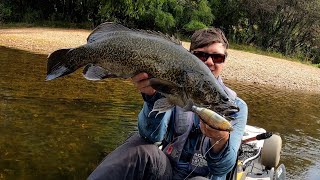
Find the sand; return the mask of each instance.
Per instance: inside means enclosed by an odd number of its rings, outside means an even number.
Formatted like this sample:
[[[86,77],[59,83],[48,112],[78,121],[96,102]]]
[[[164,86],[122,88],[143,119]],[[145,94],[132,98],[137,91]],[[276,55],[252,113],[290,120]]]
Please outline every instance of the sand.
[[[320,93],[320,68],[315,67],[297,62],[290,61],[283,59],[276,58],[230,49],[229,48],[228,53],[229,54],[225,68],[222,74],[223,79],[233,81],[258,84],[270,86],[277,88],[296,91],[302,91],[316,93]],[[2,46],[24,50],[40,54],[48,54],[59,48],[69,48],[78,46],[86,43],[86,39],[90,32],[89,30],[69,29],[47,28],[8,28],[4,29],[0,29],[0,46]],[[188,47],[190,43],[183,43],[184,47]]]

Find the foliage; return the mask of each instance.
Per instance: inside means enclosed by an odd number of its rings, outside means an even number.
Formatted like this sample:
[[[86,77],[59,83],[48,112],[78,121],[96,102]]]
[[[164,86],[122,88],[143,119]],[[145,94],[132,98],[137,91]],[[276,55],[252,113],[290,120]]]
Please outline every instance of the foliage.
[[[0,23],[3,22],[7,21],[10,17],[12,12],[10,6],[7,6],[2,3],[0,3]]]
[[[244,8],[247,14],[248,21],[246,34],[253,34],[252,38],[247,39],[243,39],[243,43],[253,43],[266,50],[273,50],[278,51],[287,56],[300,56],[300,59],[307,59],[311,60],[315,58],[311,52],[318,48],[317,47],[315,39],[319,37],[319,33],[316,33],[320,23],[320,5],[318,0],[311,0],[307,2],[296,0],[274,0],[270,1],[256,0],[242,0],[247,5]]]
[[[203,23],[199,21],[193,20],[192,19],[189,23],[184,26],[184,29],[187,31],[192,33],[193,32],[196,30],[208,27]]]
[[[38,25],[69,26],[87,27],[91,23],[90,28],[93,28],[102,22],[107,21],[119,22],[129,27],[147,29],[161,31],[165,33],[174,34],[184,37],[190,37],[194,30],[213,26],[221,28],[226,34],[228,38],[231,42],[253,46],[268,52],[275,52],[280,53],[288,57],[293,57],[316,64],[320,64],[320,0],[314,0],[305,1],[297,0],[271,0],[267,1],[263,0],[43,0],[39,1],[35,0],[1,0],[0,5],[0,23],[29,23]]]

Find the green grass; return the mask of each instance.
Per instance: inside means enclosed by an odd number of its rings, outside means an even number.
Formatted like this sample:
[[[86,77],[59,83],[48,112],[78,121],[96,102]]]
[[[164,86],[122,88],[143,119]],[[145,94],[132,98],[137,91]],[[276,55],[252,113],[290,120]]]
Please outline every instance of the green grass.
[[[253,53],[263,55],[279,58],[286,59],[290,60],[299,61],[298,59],[294,59],[286,57],[282,54],[277,52],[271,51],[266,51],[254,46],[247,45],[243,45],[239,44],[231,43],[230,46],[231,49],[239,50]]]

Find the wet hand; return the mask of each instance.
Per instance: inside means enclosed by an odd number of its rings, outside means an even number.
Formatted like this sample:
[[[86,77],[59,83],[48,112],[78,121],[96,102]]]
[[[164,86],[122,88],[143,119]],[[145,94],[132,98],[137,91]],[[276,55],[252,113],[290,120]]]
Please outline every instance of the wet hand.
[[[149,75],[146,73],[140,73],[136,75],[131,78],[132,80],[132,81],[137,88],[140,92],[145,94],[151,96],[155,94],[156,90],[154,89],[150,86]]]
[[[210,138],[210,141],[211,145],[214,145],[212,149],[211,150],[212,152],[217,153],[221,151],[227,142],[229,138],[229,132],[227,131],[222,131],[215,129],[214,129],[210,127],[206,124],[201,121],[200,122],[200,128],[202,133],[206,136]]]

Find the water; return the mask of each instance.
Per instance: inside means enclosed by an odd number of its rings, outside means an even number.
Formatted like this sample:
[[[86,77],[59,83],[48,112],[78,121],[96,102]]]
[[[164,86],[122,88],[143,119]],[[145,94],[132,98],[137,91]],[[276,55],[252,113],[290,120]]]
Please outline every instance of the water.
[[[258,126],[281,136],[283,141],[283,143],[280,163],[285,164],[287,171],[287,179],[298,180],[302,179],[311,180],[320,180],[320,151],[319,147],[320,143],[320,94],[305,93],[290,91],[284,91],[270,87],[262,86],[258,86],[250,84],[239,84],[235,82],[228,82],[233,89],[237,91],[239,96],[243,98],[247,103],[249,107],[249,117],[248,124]]]
[[[117,79],[95,82],[91,82],[84,79],[79,71],[66,77],[51,81],[45,82],[46,66],[46,56],[0,47],[0,170],[0,179],[85,179],[97,165],[101,159],[123,141],[131,131],[135,131],[138,112],[142,106],[142,99],[139,93],[130,82]],[[228,81],[227,83],[246,101],[249,107],[249,124],[258,126],[278,134],[283,138],[283,144],[281,162],[286,165],[288,179],[307,179],[314,180],[319,179],[320,159],[320,151],[318,147],[320,142],[320,114],[319,110],[320,94],[309,94],[297,92],[287,92],[270,87],[258,86],[254,84],[240,84],[236,82]]]

